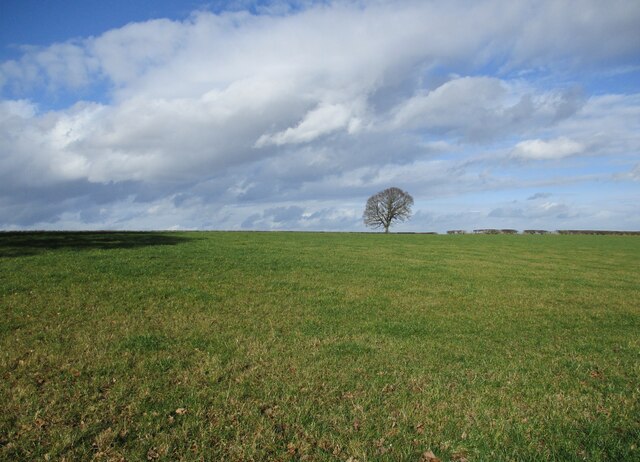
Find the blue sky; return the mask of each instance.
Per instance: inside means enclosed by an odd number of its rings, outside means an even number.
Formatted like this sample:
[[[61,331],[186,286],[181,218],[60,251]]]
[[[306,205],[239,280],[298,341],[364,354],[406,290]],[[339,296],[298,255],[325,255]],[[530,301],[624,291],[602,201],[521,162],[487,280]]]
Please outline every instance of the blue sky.
[[[482,228],[551,229],[640,229],[640,5],[635,1],[442,1],[231,2],[163,1],[4,1],[0,3],[0,229],[218,229],[365,230],[361,217],[368,196],[393,185],[414,195],[414,219],[394,227],[399,231],[439,231]]]
[[[3,0],[1,4],[2,12],[0,19],[0,37],[3,47],[1,51],[4,59],[20,56],[12,46],[33,45],[46,46],[56,42],[63,42],[72,38],[94,36],[112,29],[118,28],[132,22],[140,22],[167,17],[174,19],[183,19],[189,16],[191,12],[201,6],[203,2],[170,0],[138,0],[134,1],[120,0],[103,1],[99,0]]]

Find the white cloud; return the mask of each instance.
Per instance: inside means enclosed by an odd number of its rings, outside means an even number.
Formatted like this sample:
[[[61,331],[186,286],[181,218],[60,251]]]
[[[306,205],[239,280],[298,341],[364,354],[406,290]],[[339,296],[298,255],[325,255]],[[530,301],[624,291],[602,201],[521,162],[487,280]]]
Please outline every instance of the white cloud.
[[[427,91],[415,96],[404,102],[394,111],[393,126],[398,127],[418,127],[433,130],[442,129],[446,130],[465,129],[470,132],[474,132],[482,128],[487,122],[487,117],[496,117],[503,104],[508,90],[499,79],[487,77],[464,77],[452,80],[431,91]]]
[[[302,143],[311,141],[321,136],[342,128],[355,127],[349,131],[354,131],[358,124],[356,119],[352,117],[351,110],[343,105],[337,104],[323,104],[307,113],[298,125],[271,135],[262,135],[255,144],[256,147],[262,147],[271,144],[277,145]]]
[[[114,223],[172,225],[183,219],[187,227],[197,227],[197,207],[240,204],[244,207],[205,219],[231,228],[256,213],[267,228],[275,224],[265,210],[292,206],[296,200],[307,201],[296,226],[334,226],[328,202],[342,198],[356,200],[392,183],[432,197],[510,188],[526,183],[544,187],[548,178],[519,178],[517,172],[496,170],[523,168],[518,160],[564,159],[579,155],[627,158],[640,152],[640,94],[606,94],[592,97],[577,90],[575,68],[586,72],[604,62],[621,67],[634,65],[640,52],[640,10],[629,3],[574,2],[401,2],[338,2],[258,15],[241,12],[196,12],[184,21],[158,20],[128,25],[97,36],[44,47],[25,48],[22,58],[0,64],[0,90],[7,96],[0,106],[0,199],[13,205],[0,214],[0,224],[10,222],[23,198],[37,196],[42,206],[67,201],[69,207],[93,207],[96,203],[103,212],[84,215]],[[64,101],[79,94],[100,102],[79,102],[47,112],[47,94],[55,100],[61,94]],[[52,213],[23,216],[21,223],[60,215],[62,209],[51,207]],[[131,210],[132,219],[103,204],[110,202]],[[152,216],[137,203],[162,204]],[[194,212],[191,216],[174,210],[178,205]],[[323,218],[309,218],[324,209]]]
[[[603,61],[610,64],[618,58],[637,54],[637,43],[639,31],[637,27],[640,10],[634,1],[616,0],[607,3],[592,1],[557,0],[545,3],[541,5],[535,2],[522,6],[522,12],[528,16],[528,20],[520,24],[521,29],[516,36],[513,52],[515,59],[511,66],[526,62],[530,65],[549,65],[550,57],[562,58],[576,65]],[[604,39],[609,33],[611,40]],[[635,44],[627,41],[636,40]]]
[[[156,66],[163,66],[175,55],[183,44],[185,36],[189,29],[185,23],[177,22],[166,19],[159,19],[140,23],[132,23],[117,29],[108,31],[96,38],[90,39],[85,44],[87,51],[100,65],[100,71],[118,86],[127,84],[144,77],[147,72],[152,72]]]
[[[25,92],[34,85],[42,85],[51,91],[60,88],[80,88],[91,84],[92,76],[99,70],[99,61],[96,57],[91,55],[88,45],[90,41],[81,42],[72,41],[64,43],[57,43],[45,48],[31,47],[26,47],[24,55],[17,61],[13,60],[7,61],[0,64],[0,91],[5,85]]]
[[[546,199],[552,196],[552,194],[551,193],[547,193],[539,192],[527,197],[527,200],[535,200]]]
[[[334,204],[329,208],[320,208],[316,205],[310,203],[306,208],[295,205],[287,205],[265,209],[251,214],[241,223],[241,229],[272,230],[286,229],[301,230],[328,230],[339,231],[352,229],[361,222],[362,213],[359,207],[342,204]]]
[[[501,59],[507,67],[533,62],[561,66],[566,65],[568,56],[576,63],[589,64],[604,60],[609,64],[635,56],[639,50],[640,34],[636,26],[640,19],[640,10],[631,2],[604,3],[596,1],[573,2],[563,1],[506,3],[501,1],[480,2],[470,5],[466,2],[430,2],[407,1],[390,4],[379,2],[364,4],[339,2],[308,8],[294,14],[252,15],[245,12],[229,12],[218,15],[200,11],[183,21],[161,19],[127,25],[95,37],[27,50],[21,60],[3,63],[0,74],[5,82],[37,82],[47,78],[51,84],[83,85],[95,74],[105,77],[115,84],[121,97],[195,96],[214,88],[223,89],[231,82],[258,75],[270,79],[282,76],[349,91],[378,84],[399,69],[406,70],[417,64],[421,69],[446,65],[468,70]]]
[[[584,146],[580,143],[565,137],[555,138],[557,139],[545,140],[538,139],[530,140],[526,140],[518,143],[513,150],[512,155],[519,158],[533,160],[548,160],[559,159],[583,152]]]
[[[5,100],[0,102],[0,121],[5,122],[10,122],[10,119],[16,118],[19,119],[26,119],[34,117],[37,111],[36,106],[31,102],[27,100]]]
[[[571,90],[553,91],[541,91],[519,80],[506,81],[493,77],[457,77],[430,91],[424,91],[404,101],[394,109],[391,124],[384,120],[382,124],[396,128],[405,128],[462,137],[469,141],[484,141],[510,134],[524,134],[548,126],[573,115],[583,104],[582,94]]]

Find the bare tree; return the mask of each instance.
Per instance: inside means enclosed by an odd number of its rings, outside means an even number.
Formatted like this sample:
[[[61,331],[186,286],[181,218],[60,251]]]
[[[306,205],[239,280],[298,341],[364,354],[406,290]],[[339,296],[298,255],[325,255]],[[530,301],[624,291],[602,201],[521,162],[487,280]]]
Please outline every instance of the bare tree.
[[[411,207],[414,201],[411,195],[400,189],[395,187],[391,187],[375,194],[368,199],[363,215],[363,219],[366,226],[374,228],[384,227],[385,233],[388,233],[390,225],[396,221],[402,222],[408,220],[411,216]]]

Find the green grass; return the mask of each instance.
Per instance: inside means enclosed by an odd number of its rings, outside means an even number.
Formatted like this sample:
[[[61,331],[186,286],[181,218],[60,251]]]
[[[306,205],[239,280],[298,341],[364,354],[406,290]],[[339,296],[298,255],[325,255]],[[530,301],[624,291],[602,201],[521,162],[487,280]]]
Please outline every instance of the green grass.
[[[444,460],[492,461],[515,460],[640,460],[640,238],[629,236],[465,236],[218,232],[210,233],[21,233],[0,235],[0,460],[299,460],[418,461],[427,450]]]

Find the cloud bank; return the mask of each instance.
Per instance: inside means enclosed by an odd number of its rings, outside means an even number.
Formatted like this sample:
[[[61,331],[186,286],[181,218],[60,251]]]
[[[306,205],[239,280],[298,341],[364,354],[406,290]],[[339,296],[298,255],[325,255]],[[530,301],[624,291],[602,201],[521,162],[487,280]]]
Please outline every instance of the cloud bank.
[[[195,11],[185,20],[161,19],[127,25],[98,35],[40,47],[25,47],[20,59],[0,63],[0,225],[4,228],[169,228],[362,230],[360,215],[367,197],[388,186],[399,186],[413,194],[419,214],[402,229],[417,230],[472,227],[508,219],[525,224],[527,218],[548,226],[640,227],[638,206],[631,205],[638,192],[637,171],[640,149],[640,88],[622,92],[608,80],[638,77],[640,57],[640,9],[635,2],[560,1],[538,2],[406,2],[333,2],[290,9],[283,2],[248,11]],[[554,192],[565,200],[550,206],[504,207],[509,200],[526,199],[541,190]],[[593,201],[594,186],[609,192],[610,202]]]

